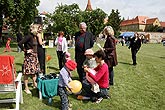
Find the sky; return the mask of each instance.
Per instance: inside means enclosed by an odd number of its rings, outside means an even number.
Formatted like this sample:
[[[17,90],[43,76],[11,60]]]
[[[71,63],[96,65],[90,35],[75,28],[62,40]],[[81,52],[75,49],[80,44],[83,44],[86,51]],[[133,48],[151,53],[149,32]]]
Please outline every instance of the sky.
[[[110,15],[112,9],[118,9],[122,18],[129,19],[135,18],[137,16],[147,16],[150,18],[156,18],[156,17],[161,21],[165,22],[165,0],[91,0],[92,9],[100,8],[101,9],[106,13],[109,15]],[[40,13],[44,11],[51,13],[53,13],[55,9],[55,7],[62,3],[64,5],[70,5],[74,3],[78,4],[80,9],[84,11],[87,5],[88,0],[40,0],[40,4],[39,7],[37,7]]]

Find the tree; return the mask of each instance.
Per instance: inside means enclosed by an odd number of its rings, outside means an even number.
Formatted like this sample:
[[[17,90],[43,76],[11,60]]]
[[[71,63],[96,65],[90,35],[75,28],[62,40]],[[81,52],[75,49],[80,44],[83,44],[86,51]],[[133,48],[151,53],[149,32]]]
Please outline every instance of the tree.
[[[4,21],[4,19],[6,19],[5,24],[10,27],[13,31],[13,32],[17,32],[19,30],[20,26],[25,27],[28,25],[29,25],[33,22],[34,18],[38,13],[37,8],[35,7],[39,6],[39,0],[1,0],[0,7],[1,7],[0,10],[0,38],[1,40],[2,32],[2,28]]]
[[[121,21],[121,16],[118,14],[120,14],[117,8],[116,12],[113,8],[109,16],[108,17],[108,21],[107,25],[109,25],[113,27],[115,34],[116,35],[118,36],[119,35],[120,25],[120,24],[122,20]]]
[[[90,31],[95,35],[96,35],[96,36],[100,34],[100,33],[103,29],[105,25],[104,24],[104,19],[106,18],[107,14],[102,10],[98,8],[96,10],[88,11],[84,11],[82,15],[83,17],[83,21],[87,23],[88,29]]]
[[[81,11],[78,5],[77,4],[67,5],[61,5],[63,4],[59,5],[55,8],[54,14],[51,16],[48,17],[52,19],[49,21],[53,22],[53,27],[52,27],[53,32],[57,33],[59,31],[64,31],[65,34],[70,35],[74,35],[74,32],[78,30],[78,25],[81,20],[82,22],[82,18],[80,14],[79,14]]]
[[[103,22],[106,16],[107,16],[105,12],[100,9],[97,9],[90,12],[85,11],[81,11],[78,5],[77,4],[67,5],[63,5],[61,4],[56,7],[54,12],[51,16],[50,14],[48,15],[45,24],[46,22],[48,26],[50,22],[53,22],[53,24],[52,28],[53,32],[57,33],[59,31],[63,31],[68,35],[74,35],[76,31],[79,31],[79,23],[82,22],[86,22],[87,26],[88,26],[88,30],[92,32],[94,35],[98,35],[103,29],[104,25],[104,22]]]
[[[156,25],[154,26],[155,25],[150,25],[146,27],[148,28],[144,31],[149,32],[157,32],[161,30],[161,27]]]

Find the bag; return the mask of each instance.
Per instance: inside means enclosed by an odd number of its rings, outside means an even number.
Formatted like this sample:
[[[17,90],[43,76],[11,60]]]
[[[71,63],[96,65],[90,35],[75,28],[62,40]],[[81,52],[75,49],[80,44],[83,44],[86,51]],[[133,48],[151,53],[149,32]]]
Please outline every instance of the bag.
[[[101,92],[100,91],[99,86],[96,82],[95,84],[92,84],[92,86],[91,90],[95,93]]]

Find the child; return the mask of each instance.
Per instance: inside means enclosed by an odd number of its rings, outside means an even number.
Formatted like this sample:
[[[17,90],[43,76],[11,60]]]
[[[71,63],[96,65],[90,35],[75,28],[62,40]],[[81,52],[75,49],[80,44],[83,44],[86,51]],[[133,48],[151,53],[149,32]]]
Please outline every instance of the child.
[[[84,62],[83,63],[83,67],[94,68],[97,66],[95,59],[93,56],[94,53],[92,49],[87,49],[84,54],[85,54],[86,58]]]
[[[83,63],[83,68],[88,68],[92,69],[96,67],[97,65],[97,64],[94,57],[93,56],[94,53],[92,49],[87,49],[84,54],[86,57],[85,61]],[[92,87],[95,83],[96,82],[92,80],[94,79],[91,79],[88,75],[87,73],[86,75],[86,79],[88,82],[89,83],[93,84],[92,85]],[[90,97],[82,96],[83,95],[78,95],[77,99],[90,99]]]
[[[8,52],[6,51],[10,52],[11,50],[10,46],[11,38],[8,38],[7,42],[6,43],[6,49],[5,47],[4,52]]]
[[[77,65],[77,64],[76,62],[72,60],[68,60],[65,64],[63,68],[61,69],[59,77],[58,91],[59,97],[60,95],[61,103],[62,107],[61,110],[68,110],[69,106],[68,93],[66,87],[71,90],[72,88],[67,84],[72,80],[71,77],[71,71],[75,70]]]
[[[84,54],[85,54],[86,58],[85,61],[83,62],[83,68],[86,68],[86,67],[91,69],[95,68],[97,65],[96,61],[95,61],[95,58],[93,56],[94,53],[92,49],[87,49]],[[91,81],[93,82],[92,79],[90,79],[90,77],[86,74],[86,78],[88,81],[91,82]],[[94,84],[94,83],[93,84]]]

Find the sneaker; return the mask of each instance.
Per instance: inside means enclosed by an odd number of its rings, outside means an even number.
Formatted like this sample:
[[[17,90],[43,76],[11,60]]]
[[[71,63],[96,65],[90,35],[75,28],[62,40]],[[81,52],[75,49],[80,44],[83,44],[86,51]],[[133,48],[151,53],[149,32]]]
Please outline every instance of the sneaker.
[[[104,99],[110,99],[110,97],[111,96],[108,95],[104,96]]]
[[[31,91],[29,90],[24,90],[27,94],[31,94]]]
[[[103,99],[102,97],[101,97],[97,99],[95,103],[97,103],[97,104],[101,102]]]
[[[82,95],[78,95],[77,98],[77,99],[82,100],[83,98],[83,96]]]
[[[68,110],[72,110],[72,105],[73,104],[69,103]]]
[[[82,100],[89,100],[90,98],[90,97],[79,95],[78,94],[77,99]]]

